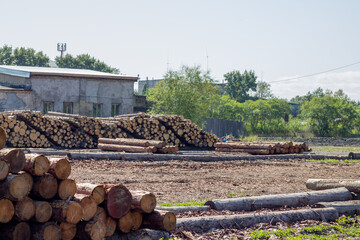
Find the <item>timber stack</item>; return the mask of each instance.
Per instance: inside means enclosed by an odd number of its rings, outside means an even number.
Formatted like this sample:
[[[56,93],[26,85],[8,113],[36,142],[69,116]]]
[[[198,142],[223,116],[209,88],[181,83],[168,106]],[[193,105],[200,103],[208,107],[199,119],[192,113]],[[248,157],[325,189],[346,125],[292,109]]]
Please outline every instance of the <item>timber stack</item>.
[[[247,153],[255,155],[283,154],[290,154],[307,152],[311,151],[306,143],[302,142],[248,142],[231,141],[227,142],[219,142],[215,144],[215,152],[238,153]]]
[[[77,185],[75,181],[69,178],[71,171],[71,165],[67,158],[49,158],[40,154],[26,154],[23,149],[13,148],[5,148],[0,150],[0,239],[30,240],[91,239],[100,240],[114,235],[118,228],[121,233],[126,233],[137,230],[141,228],[146,228],[165,231],[175,230],[176,218],[173,212],[167,212],[155,211],[156,199],[153,193],[141,191],[129,191],[123,184],[99,184],[95,185],[86,183]],[[0,127],[0,147],[4,146],[6,135],[4,130]]]
[[[98,143],[98,148],[104,151],[122,152],[135,153],[161,153],[165,154],[172,153],[177,153],[179,149],[177,146],[172,146],[166,145],[166,141],[150,140],[141,139],[121,138],[112,139],[110,138],[99,138]]]
[[[216,135],[208,133],[195,124],[181,116],[175,115],[153,115],[142,113],[122,115],[108,118],[96,118],[64,113],[50,112],[44,116],[41,112],[29,111],[9,111],[0,114],[0,126],[4,128],[8,136],[7,142],[7,146],[12,147],[38,147],[87,148],[97,148],[98,138],[130,138],[150,140],[163,141],[168,145],[182,147],[188,146],[192,147],[213,148],[217,140]]]

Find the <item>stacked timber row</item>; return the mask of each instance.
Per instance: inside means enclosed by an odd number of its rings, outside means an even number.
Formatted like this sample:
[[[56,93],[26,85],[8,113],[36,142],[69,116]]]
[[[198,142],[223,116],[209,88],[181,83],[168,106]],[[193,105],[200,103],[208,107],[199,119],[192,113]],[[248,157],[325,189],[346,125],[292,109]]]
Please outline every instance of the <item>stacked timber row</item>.
[[[166,145],[166,141],[150,140],[139,139],[121,138],[112,139],[110,138],[99,138],[98,143],[98,148],[105,151],[121,152],[136,153],[161,153],[165,154],[172,153],[177,153],[179,149],[177,146],[172,146]]]
[[[123,115],[107,118],[95,118],[70,114],[50,112],[44,117],[41,112],[25,111],[12,111],[0,113],[0,124],[5,130],[8,136],[7,142],[7,146],[12,147],[51,147],[74,148],[97,148],[98,138],[130,138],[151,140],[164,141],[168,145],[183,147],[185,146],[210,148],[215,146],[217,139],[215,135],[206,132],[197,125],[188,120],[184,120],[182,116],[170,115],[149,115],[144,113]]]
[[[244,153],[247,153],[255,155],[283,154],[290,154],[306,152],[311,151],[306,143],[280,142],[245,142],[231,141],[229,142],[220,142],[216,143],[215,148],[216,152]]]

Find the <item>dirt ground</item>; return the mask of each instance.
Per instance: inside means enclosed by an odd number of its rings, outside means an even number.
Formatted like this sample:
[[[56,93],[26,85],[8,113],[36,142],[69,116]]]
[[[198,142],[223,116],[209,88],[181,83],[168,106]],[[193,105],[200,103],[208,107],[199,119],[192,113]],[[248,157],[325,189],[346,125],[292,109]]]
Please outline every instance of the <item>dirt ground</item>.
[[[157,197],[158,203],[179,203],[191,201],[205,201],[210,199],[285,193],[306,191],[305,183],[308,178],[360,178],[359,163],[347,164],[329,164],[315,163],[300,159],[291,161],[285,160],[231,161],[225,162],[206,162],[179,161],[145,162],[140,161],[136,162],[103,160],[99,161],[93,160],[72,160],[72,177],[78,182],[105,183],[122,183],[131,190],[140,189],[153,192]]]

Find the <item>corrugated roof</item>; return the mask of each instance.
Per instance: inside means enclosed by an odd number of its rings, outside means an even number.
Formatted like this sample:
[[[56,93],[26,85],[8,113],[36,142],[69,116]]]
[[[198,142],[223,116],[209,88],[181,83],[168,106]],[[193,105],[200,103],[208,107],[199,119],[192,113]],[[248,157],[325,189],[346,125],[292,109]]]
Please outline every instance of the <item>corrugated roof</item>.
[[[32,76],[49,76],[72,77],[77,77],[98,78],[105,79],[124,80],[137,81],[137,77],[133,77],[115,74],[101,72],[97,71],[82,69],[55,68],[45,67],[38,67],[20,66],[16,66],[0,65],[0,73],[15,76],[28,78]]]
[[[0,86],[0,92],[31,92],[31,90],[26,90],[22,88],[17,88],[2,86]]]

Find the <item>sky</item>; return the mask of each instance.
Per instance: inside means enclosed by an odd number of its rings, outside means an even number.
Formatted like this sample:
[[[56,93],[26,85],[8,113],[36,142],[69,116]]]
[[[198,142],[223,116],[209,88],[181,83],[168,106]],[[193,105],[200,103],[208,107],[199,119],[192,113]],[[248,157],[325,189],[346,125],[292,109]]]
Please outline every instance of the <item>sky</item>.
[[[209,70],[216,81],[222,82],[225,73],[235,70],[254,70],[259,80],[270,83],[275,96],[289,99],[297,95],[303,95],[319,87],[335,91],[342,88],[353,100],[360,100],[360,0],[354,0],[211,0],[184,0],[180,1],[162,0],[134,0],[130,1],[116,0],[93,1],[73,0],[52,1],[46,0],[14,0],[0,2],[0,47],[6,44],[15,47],[33,48],[37,51],[42,51],[52,59],[60,55],[56,48],[58,42],[67,44],[67,53],[74,55],[86,53],[120,70],[121,74],[159,80],[168,70],[178,70],[183,65],[193,66],[200,65],[203,70]],[[297,78],[321,72],[327,72],[309,77]],[[354,63],[359,63],[348,67],[339,68]]]

